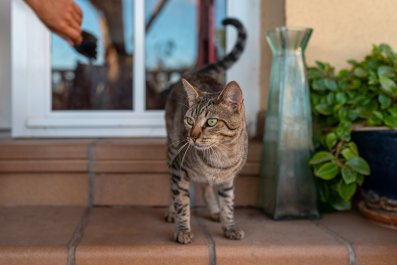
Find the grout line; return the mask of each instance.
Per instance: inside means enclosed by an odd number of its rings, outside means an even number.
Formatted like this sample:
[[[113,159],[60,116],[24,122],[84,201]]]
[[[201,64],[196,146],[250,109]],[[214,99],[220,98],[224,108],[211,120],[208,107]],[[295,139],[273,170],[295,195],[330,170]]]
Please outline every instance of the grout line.
[[[99,140],[95,140],[88,145],[87,150],[87,154],[88,174],[88,207],[93,207],[94,201],[94,148]]]
[[[344,244],[347,249],[348,253],[348,257],[349,265],[356,265],[357,263],[357,256],[354,249],[353,244],[343,237],[336,232],[325,226],[317,221],[312,221],[316,226],[323,230],[327,233],[334,237],[336,240]]]
[[[211,235],[207,229],[205,225],[202,221],[197,215],[197,213],[196,209],[195,209],[191,211],[194,213],[196,222],[197,222],[199,227],[201,231],[204,235],[207,240],[209,253],[209,265],[216,265],[216,245]]]
[[[78,245],[83,237],[84,231],[87,225],[89,220],[89,216],[91,212],[91,208],[89,206],[84,212],[84,213],[77,228],[74,233],[72,238],[68,245],[68,251],[67,264],[70,265],[75,265],[76,263],[76,250]]]

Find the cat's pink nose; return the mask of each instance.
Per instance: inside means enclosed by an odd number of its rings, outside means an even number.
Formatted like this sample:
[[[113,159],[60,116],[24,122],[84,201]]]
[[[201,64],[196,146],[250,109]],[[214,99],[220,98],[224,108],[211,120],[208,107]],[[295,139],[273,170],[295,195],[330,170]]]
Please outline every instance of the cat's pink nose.
[[[193,129],[190,133],[190,137],[192,138],[193,142],[194,142],[199,138],[201,134],[201,130],[200,129],[196,127],[196,128]]]

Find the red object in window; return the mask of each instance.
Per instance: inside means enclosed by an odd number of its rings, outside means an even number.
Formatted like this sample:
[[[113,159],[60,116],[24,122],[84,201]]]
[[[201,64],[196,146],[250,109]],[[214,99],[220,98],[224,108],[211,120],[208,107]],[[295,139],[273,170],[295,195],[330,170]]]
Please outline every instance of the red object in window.
[[[215,41],[215,30],[214,21],[215,17],[214,6],[214,0],[197,0],[198,2],[198,48],[198,53],[197,66],[200,67],[207,64],[215,62],[216,58]]]

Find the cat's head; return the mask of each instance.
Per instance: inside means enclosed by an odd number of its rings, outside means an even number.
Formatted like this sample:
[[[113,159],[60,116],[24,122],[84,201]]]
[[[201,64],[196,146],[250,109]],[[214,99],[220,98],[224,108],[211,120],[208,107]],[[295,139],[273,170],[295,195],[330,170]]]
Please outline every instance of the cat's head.
[[[229,82],[223,89],[221,93],[215,96],[211,94],[201,91],[192,85],[187,80],[182,79],[183,86],[187,96],[189,108],[184,117],[184,124],[187,131],[187,139],[189,143],[199,150],[203,150],[208,149],[214,146],[235,142],[241,135],[242,129],[246,127],[245,120],[245,115],[243,102],[244,100],[242,91],[237,82],[233,81]]]

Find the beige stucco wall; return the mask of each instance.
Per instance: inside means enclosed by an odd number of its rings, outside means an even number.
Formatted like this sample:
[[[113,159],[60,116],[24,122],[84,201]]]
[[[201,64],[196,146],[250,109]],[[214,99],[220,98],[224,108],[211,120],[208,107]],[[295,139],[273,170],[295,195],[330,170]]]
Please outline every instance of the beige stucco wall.
[[[271,52],[269,47],[266,41],[265,34],[266,31],[280,26],[285,25],[285,0],[261,0],[260,20],[261,26],[259,32],[260,36],[261,46],[260,82],[260,107],[262,111],[266,108],[267,102],[268,90],[270,78],[271,56]]]
[[[372,45],[384,42],[389,44],[397,51],[397,0],[262,0],[261,13],[261,35],[267,29],[280,25],[312,27],[314,31],[310,40],[306,53],[306,57],[308,65],[313,65],[316,60],[328,62],[340,69],[349,66],[346,62],[349,59],[360,59],[372,49]],[[268,87],[268,79],[271,56],[264,38],[262,38],[261,79],[262,94],[261,97],[261,107],[263,110],[266,106],[266,98]],[[285,11],[285,18],[280,14]],[[281,3],[284,7],[280,7]]]
[[[286,26],[303,26],[312,27],[314,31],[306,52],[306,56],[308,64],[313,64],[315,60],[320,60],[328,62],[335,66],[339,69],[347,66],[346,60],[351,59],[362,59],[364,55],[371,50],[373,44],[377,44],[382,42],[389,43],[392,47],[397,48],[397,0],[360,0],[286,0]]]

